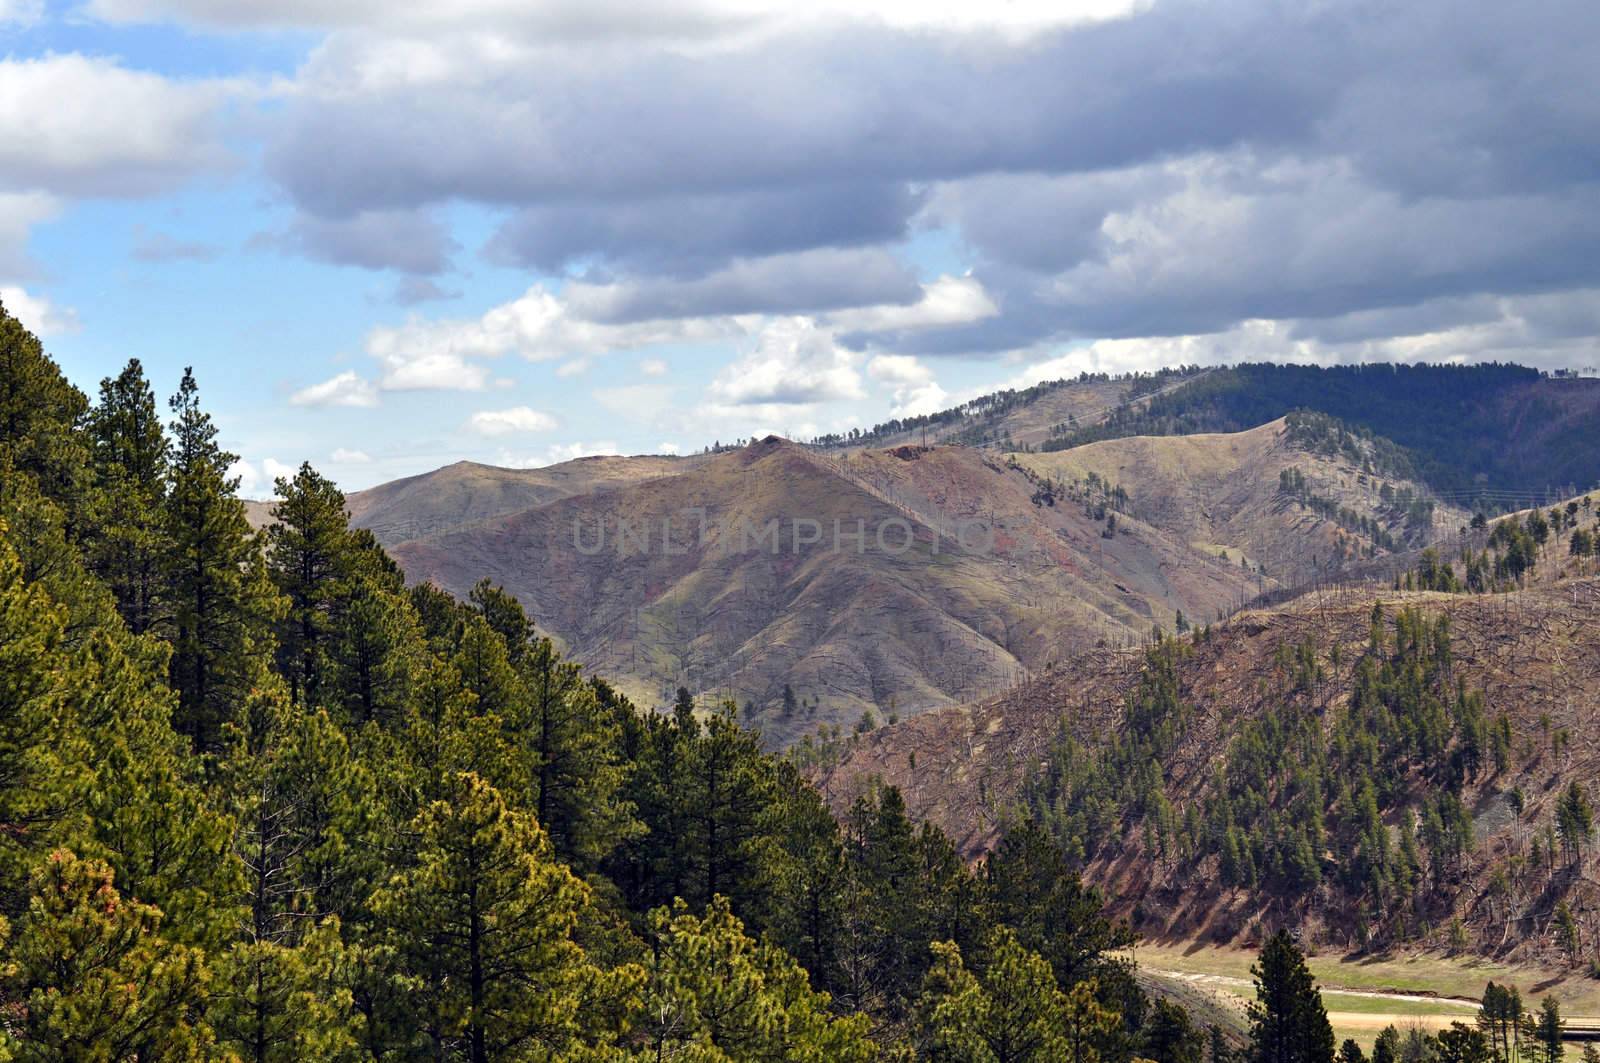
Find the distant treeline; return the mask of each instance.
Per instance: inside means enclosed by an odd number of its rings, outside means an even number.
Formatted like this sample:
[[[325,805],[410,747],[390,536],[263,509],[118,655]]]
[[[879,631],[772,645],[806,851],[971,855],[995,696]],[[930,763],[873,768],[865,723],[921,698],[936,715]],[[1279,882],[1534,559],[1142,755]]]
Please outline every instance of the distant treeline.
[[[1592,443],[1600,434],[1600,387],[1593,387],[1593,402],[1557,402],[1559,389],[1584,389],[1580,397],[1589,397],[1591,382],[1550,379],[1531,368],[1497,363],[1472,366],[1420,365],[1366,365],[1323,367],[1294,365],[1246,364],[1213,371],[1142,403],[1113,410],[1104,421],[1059,436],[1046,444],[1047,449],[1065,449],[1100,440],[1130,436],[1243,431],[1297,410],[1316,410],[1399,446],[1380,446],[1388,474],[1408,462],[1422,481],[1470,504],[1472,491],[1531,490],[1546,484],[1588,485],[1600,479],[1600,451]]]

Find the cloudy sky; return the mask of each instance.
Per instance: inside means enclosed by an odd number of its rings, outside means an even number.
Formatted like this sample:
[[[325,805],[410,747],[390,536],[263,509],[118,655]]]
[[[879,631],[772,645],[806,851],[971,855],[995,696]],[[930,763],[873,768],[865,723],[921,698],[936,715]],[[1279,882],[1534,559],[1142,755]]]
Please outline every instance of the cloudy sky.
[[[590,452],[668,452],[772,430],[800,436],[942,407],[985,390],[1081,372],[1235,360],[1513,359],[1549,368],[1600,364],[1600,4],[1434,0],[924,2],[776,4],[763,0],[462,0],[433,6],[362,0],[0,0],[0,295],[86,389],[137,355],[165,395],[190,363],[254,494],[280,469],[307,458],[352,489],[464,458],[527,466]]]

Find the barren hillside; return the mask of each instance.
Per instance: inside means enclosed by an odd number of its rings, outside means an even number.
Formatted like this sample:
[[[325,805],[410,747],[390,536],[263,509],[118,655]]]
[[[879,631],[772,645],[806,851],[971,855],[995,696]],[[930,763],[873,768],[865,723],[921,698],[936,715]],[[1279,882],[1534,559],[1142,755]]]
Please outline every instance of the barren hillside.
[[[1328,577],[1360,558],[1425,544],[1464,527],[1471,515],[1450,505],[1436,504],[1424,521],[1411,517],[1398,498],[1432,498],[1423,486],[1365,469],[1347,456],[1318,453],[1294,442],[1283,418],[1244,432],[1179,436],[1137,436],[1098,442],[1062,452],[1014,455],[1014,460],[1037,475],[1063,483],[1083,482],[1092,474],[1127,491],[1129,512],[1198,549],[1224,553],[1260,566],[1279,583],[1292,586],[1320,577]],[[1284,473],[1298,474],[1297,491],[1284,490]],[[1368,519],[1377,536],[1350,517]]]
[[[1259,582],[1240,568],[1093,503],[1042,499],[1030,477],[979,451],[955,446],[825,455],[775,438],[709,460],[692,471],[557,500],[395,547],[395,554],[413,580],[430,579],[459,593],[484,576],[503,584],[526,604],[539,624],[589,664],[652,703],[662,703],[676,685],[753,704],[770,741],[786,743],[827,723],[852,728],[869,708],[880,718],[979,699],[1075,650],[1137,642],[1156,624],[1171,629],[1180,610],[1190,617],[1215,615],[1256,591]],[[797,712],[779,713],[786,684],[802,704]]]

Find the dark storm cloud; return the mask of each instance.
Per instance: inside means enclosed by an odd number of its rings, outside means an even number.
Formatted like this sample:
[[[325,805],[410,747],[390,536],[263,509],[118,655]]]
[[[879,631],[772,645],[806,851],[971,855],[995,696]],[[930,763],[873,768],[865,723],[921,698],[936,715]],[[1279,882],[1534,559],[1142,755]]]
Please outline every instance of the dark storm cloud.
[[[687,280],[649,277],[605,285],[577,283],[568,286],[564,297],[569,312],[583,320],[604,324],[619,324],[652,320],[760,313],[809,314],[858,305],[909,305],[923,294],[912,272],[892,255],[880,250],[824,250],[738,261],[706,276]]]
[[[901,240],[924,199],[903,183],[831,184],[720,195],[701,195],[605,204],[588,203],[545,205],[526,208],[505,223],[488,246],[491,258],[502,264],[518,265],[552,273],[597,256],[613,269],[666,274],[700,273],[724,265],[730,258],[769,255],[826,247],[845,247]]]
[[[1292,37],[1309,47],[1316,21],[1277,14],[1229,15],[1185,5],[1130,19],[1058,33],[1019,47],[870,28],[770,41],[753,48],[704,55],[551,53],[484,69],[492,61],[442,48],[438,61],[472,66],[471,76],[441,82],[398,78],[381,88],[316,92],[294,105],[284,136],[271,152],[270,168],[302,205],[322,214],[414,206],[453,197],[515,206],[725,192],[789,185],[946,179],[992,172],[1093,170],[1248,141],[1295,142],[1308,136],[1338,90],[1339,63],[1308,66],[1283,52]],[[314,67],[338,85],[338,70],[366,67],[361,40],[331,45]]]
[[[1325,329],[1443,328],[1482,316],[1480,300],[1600,287],[1600,5],[1589,3],[1193,3],[1178,0],[1111,22],[1040,34],[1021,43],[878,27],[792,35],[691,55],[662,49],[483,53],[459,42],[437,41],[431,64],[457,76],[382,76],[383,53],[372,39],[352,34],[331,41],[307,71],[312,89],[292,102],[268,167],[303,209],[328,218],[466,199],[513,210],[489,249],[498,260],[546,271],[595,264],[616,280],[590,309],[607,322],[713,313],[782,312],[910,300],[909,278],[859,259],[832,273],[803,256],[897,243],[913,222],[957,231],[999,313],[973,324],[844,338],[845,343],[929,354],[996,351],[1071,338],[1176,335],[1224,330],[1247,318],[1346,323]]]
[[[425,213],[413,211],[367,211],[348,218],[329,219],[306,215],[296,219],[285,232],[266,237],[267,242],[321,261],[374,269],[389,269],[420,276],[438,274],[447,268],[450,256],[458,247],[444,226]]]

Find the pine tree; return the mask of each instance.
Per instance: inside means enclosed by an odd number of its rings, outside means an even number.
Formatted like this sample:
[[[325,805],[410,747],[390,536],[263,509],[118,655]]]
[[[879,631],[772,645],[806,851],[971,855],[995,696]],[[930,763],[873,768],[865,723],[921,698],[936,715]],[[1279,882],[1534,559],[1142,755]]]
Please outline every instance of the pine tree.
[[[240,941],[215,961],[210,1015],[221,1049],[251,1063],[298,1063],[303,1060],[349,1063],[368,1058],[360,1053],[364,1020],[355,1010],[350,974],[351,954],[341,940],[337,919],[307,928],[295,947],[264,940]]]
[[[1334,1039],[1321,998],[1303,956],[1286,931],[1280,930],[1268,939],[1252,972],[1256,980],[1257,1000],[1250,1008],[1252,1049],[1251,1063],[1333,1063]]]
[[[528,758],[533,787],[532,806],[536,818],[549,837],[559,858],[582,871],[592,870],[638,826],[620,793],[625,770],[617,755],[620,731],[612,717],[605,711],[576,663],[562,659],[549,639],[524,644],[513,663],[519,670],[521,695],[508,714],[508,724]]]
[[[1013,827],[984,862],[982,874],[989,893],[994,922],[1014,928],[1024,947],[1041,953],[1050,961],[1057,980],[1066,987],[1105,970],[1108,954],[1128,948],[1134,943],[1134,933],[1124,924],[1111,922],[1101,914],[1105,903],[1098,891],[1084,885],[1060,849],[1034,820]]]
[[[136,635],[158,628],[165,615],[161,561],[172,548],[162,514],[166,495],[170,448],[156,407],[156,399],[136,358],[116,377],[102,380],[99,400],[87,418],[97,496],[93,534],[85,543],[86,565],[113,592],[124,620]]]
[[[1143,1029],[1144,1046],[1140,1055],[1157,1063],[1202,1063],[1206,1044],[1203,1032],[1193,1024],[1189,1014],[1183,1007],[1163,999],[1157,999]],[[1341,1058],[1340,1063],[1366,1063],[1364,1057]]]
[[[1559,1003],[1552,997],[1545,997],[1541,1002],[1540,1009],[1535,1021],[1534,1030],[1539,1057],[1539,1063],[1560,1063],[1564,1055],[1564,1040],[1565,1024],[1560,1012]]]
[[[71,708],[70,694],[82,673],[74,668],[63,646],[66,611],[50,600],[41,587],[24,583],[21,562],[12,548],[5,524],[0,521],[0,915],[18,913],[26,902],[26,886],[31,868],[54,846],[70,839],[81,828],[74,815],[82,794],[90,788],[87,746]]]
[[[157,909],[119,896],[110,869],[102,863],[80,859],[66,850],[55,850],[32,877],[33,898],[9,955],[14,966],[2,984],[7,1014],[17,1022],[15,1056],[21,1061],[132,1060],[188,1063],[206,1058],[212,1034],[203,1017],[208,973],[200,950],[167,942],[160,934],[161,913]]]
[[[1556,812],[1556,827],[1569,863],[1577,863],[1593,838],[1595,827],[1594,813],[1584,789],[1578,781],[1573,780],[1559,799]]]
[[[61,509],[67,538],[74,541],[86,523],[90,497],[89,450],[77,430],[88,409],[88,399],[63,376],[57,364],[44,353],[40,341],[0,305],[0,469],[29,476],[44,496]]]
[[[170,728],[174,700],[161,683],[162,659],[146,641],[130,639],[108,614],[110,630],[88,641],[82,655],[85,676],[73,690],[74,715],[96,739],[92,763],[96,780],[84,803],[92,825],[92,844],[85,843],[84,851],[104,858],[112,866],[122,895],[157,906],[164,913],[167,938],[211,950],[221,945],[230,931],[241,871],[230,849],[234,823],[218,793],[202,786],[200,769],[184,740]]]
[[[278,667],[288,682],[292,701],[299,706],[328,707],[324,695],[329,675],[338,607],[350,590],[354,561],[343,492],[304,462],[293,478],[276,480],[277,502],[272,509],[273,523],[267,528],[269,568],[275,584],[287,603],[287,611],[278,625]]]
[[[584,956],[571,934],[589,903],[588,888],[553,860],[547,837],[529,817],[509,809],[500,794],[474,775],[457,776],[450,799],[426,807],[411,824],[419,845],[414,865],[397,873],[374,895],[373,909],[391,931],[400,971],[417,990],[408,1003],[428,1051],[481,1063],[559,1053],[600,1032],[585,1006],[617,989]]]
[[[691,865],[690,888],[685,899],[704,904],[719,895],[727,896],[738,911],[743,911],[766,893],[762,847],[765,839],[764,819],[773,801],[775,786],[769,761],[762,755],[754,734],[738,727],[731,702],[707,719],[703,738],[692,745],[682,766],[684,808],[681,815],[687,830]]]
[[[1487,1038],[1481,1031],[1456,1021],[1436,1036],[1438,1063],[1489,1063],[1494,1057]]]
[[[166,514],[171,547],[165,577],[171,599],[173,646],[170,668],[171,682],[180,699],[174,725],[202,752],[216,749],[224,723],[247,693],[252,661],[270,650],[267,625],[277,606],[252,538],[242,503],[235,497],[238,479],[227,474],[236,457],[219,449],[210,416],[200,409],[193,371],[186,370],[178,391],[169,404],[174,414],[172,476]]]
[[[1000,927],[986,941],[987,963],[979,976],[966,969],[960,950],[948,942],[933,945],[935,961],[926,978],[919,1008],[925,1053],[931,1058],[956,1063],[1056,1063],[1096,1063],[1103,1058],[1100,1046],[1120,1027],[1120,1017],[1096,1002],[1093,982],[1082,983],[1066,994],[1059,989],[1046,960],[1021,946],[1012,932]]]
[[[782,1060],[798,1063],[845,1063],[877,1059],[880,1051],[869,1038],[866,1016],[837,1018],[830,1012],[828,995],[811,990],[804,970],[777,947],[750,938],[724,898],[716,898],[701,917],[694,916],[683,903],[650,914],[649,953],[640,1000],[631,1011],[641,1049],[633,1058],[644,1060],[683,1058],[709,1061]]]

